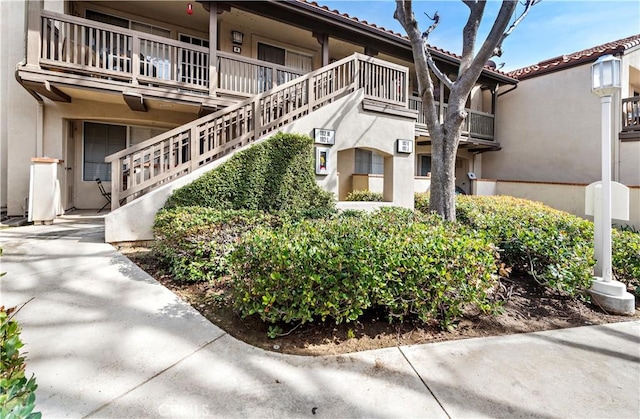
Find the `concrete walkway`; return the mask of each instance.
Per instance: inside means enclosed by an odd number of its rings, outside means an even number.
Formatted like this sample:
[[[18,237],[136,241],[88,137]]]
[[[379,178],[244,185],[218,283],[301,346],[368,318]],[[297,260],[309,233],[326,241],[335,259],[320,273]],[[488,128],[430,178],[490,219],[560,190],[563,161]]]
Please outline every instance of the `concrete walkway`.
[[[33,298],[18,315],[28,356],[28,373],[36,373],[38,385],[36,407],[45,418],[74,417],[144,418],[215,417],[489,417],[638,418],[640,414],[640,321],[520,335],[477,339],[378,350],[342,356],[305,357],[276,354],[252,347],[227,335],[103,241],[103,218],[69,215],[50,226],[29,226],[0,230],[0,243],[5,252],[0,270],[9,273],[0,280],[2,305],[13,306]]]

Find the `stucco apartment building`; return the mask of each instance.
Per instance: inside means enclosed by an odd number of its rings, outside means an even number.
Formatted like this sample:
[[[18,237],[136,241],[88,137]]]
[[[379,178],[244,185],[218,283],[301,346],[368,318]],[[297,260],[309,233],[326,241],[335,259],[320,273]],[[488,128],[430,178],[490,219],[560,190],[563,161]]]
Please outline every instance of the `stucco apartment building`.
[[[591,66],[601,56],[611,54],[621,59],[621,91],[613,99],[612,134],[612,179],[630,187],[630,224],[640,229],[640,33],[630,37],[550,59],[509,73],[518,80],[517,87],[501,87],[498,97],[500,119],[496,119],[496,134],[501,140],[502,149],[498,152],[487,153],[482,156],[482,183],[485,193],[511,195],[542,201],[552,206],[583,216],[585,212],[585,186],[601,179],[601,100],[591,92]],[[627,224],[620,220],[613,220],[617,224]]]
[[[101,208],[106,202],[94,179],[99,178],[111,195],[111,212],[106,218],[106,241],[149,240],[153,215],[172,190],[220,164],[237,151],[278,131],[300,132],[316,137],[316,156],[327,164],[317,168],[317,181],[341,200],[353,189],[380,190],[390,204],[413,207],[413,192],[429,190],[430,140],[422,115],[410,45],[402,35],[305,0],[240,2],[27,0],[20,2],[0,2],[2,39],[0,51],[1,107],[0,204],[8,216],[23,215],[38,196],[34,196],[31,168],[41,164],[54,166],[58,207],[63,210]],[[456,186],[464,193],[490,194],[511,192],[509,180],[587,183],[598,173],[598,151],[592,144],[600,131],[594,115],[580,121],[580,108],[596,115],[599,101],[589,93],[588,66],[602,51],[562,71],[527,78],[523,73],[505,74],[488,65],[469,98],[467,119],[456,165]],[[531,157],[545,149],[536,130],[547,129],[528,107],[530,94],[540,99],[553,116],[560,119],[564,108],[575,109],[565,119],[578,126],[581,135],[571,134],[571,146],[543,137],[557,148],[547,151],[556,157],[568,149],[574,157],[585,158],[585,170],[568,177],[535,177],[536,173],[565,172],[555,168],[564,161],[526,159],[531,171],[514,157],[520,152]],[[561,86],[579,89],[549,100],[532,83],[577,70],[586,80]],[[625,58],[625,84],[637,86],[638,64],[634,47],[637,37],[615,52]],[[433,58],[450,76],[456,75],[460,57],[431,46]],[[626,184],[635,186],[633,162],[620,163],[616,168]],[[633,136],[619,140],[617,157],[632,153],[638,148]],[[438,85],[441,118],[446,106],[449,91]],[[592,158],[593,176],[587,174],[588,158]],[[521,112],[530,112],[531,118],[525,125]],[[563,202],[546,202],[572,211]],[[624,99],[638,94],[633,92],[623,89]],[[532,190],[547,191],[530,182]],[[479,179],[473,181],[466,175],[471,172]],[[558,121],[558,130],[567,128]]]

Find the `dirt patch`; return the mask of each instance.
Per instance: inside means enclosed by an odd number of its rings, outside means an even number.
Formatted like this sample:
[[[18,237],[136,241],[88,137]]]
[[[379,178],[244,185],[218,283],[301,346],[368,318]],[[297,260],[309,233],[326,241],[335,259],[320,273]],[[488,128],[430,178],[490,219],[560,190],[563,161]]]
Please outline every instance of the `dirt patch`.
[[[217,286],[205,283],[187,284],[178,283],[163,273],[145,248],[130,248],[120,250],[135,263],[197,310],[208,319],[231,335],[247,343],[268,350],[284,353],[303,355],[316,355],[339,354],[403,345],[409,345],[486,336],[493,336],[617,322],[640,319],[640,314],[631,317],[611,315],[588,303],[562,295],[538,285],[530,276],[515,276],[501,281],[500,295],[506,302],[500,315],[492,316],[470,312],[450,331],[442,331],[437,324],[429,325],[410,319],[401,324],[389,324],[382,312],[370,310],[356,322],[337,325],[330,323],[311,323],[288,329],[284,326],[284,335],[273,339],[267,337],[268,327],[255,316],[243,319],[232,310],[227,281],[221,281]]]

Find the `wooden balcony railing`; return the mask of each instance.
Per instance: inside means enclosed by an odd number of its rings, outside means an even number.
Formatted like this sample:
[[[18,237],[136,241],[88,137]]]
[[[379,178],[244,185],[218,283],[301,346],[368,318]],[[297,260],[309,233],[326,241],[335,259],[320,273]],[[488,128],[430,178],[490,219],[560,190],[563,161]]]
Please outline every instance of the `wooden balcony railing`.
[[[640,131],[640,96],[636,96],[630,98],[622,99],[622,131]]]
[[[41,11],[41,31],[40,66],[87,74],[93,77],[100,76],[133,84],[149,84],[170,86],[203,93],[209,91],[209,49],[161,37],[49,11]]]
[[[238,93],[249,95],[253,95],[265,92],[271,89],[303,75],[306,72],[284,66],[257,60],[249,59],[236,54],[231,54],[218,51],[218,87],[220,92],[233,94]]]
[[[464,109],[467,111],[468,115],[463,124],[462,129],[462,134],[474,138],[493,141],[494,139],[494,116],[495,115],[469,109]],[[426,130],[426,121],[423,113],[422,102],[419,97],[411,96],[409,99],[409,108],[418,111],[417,120],[417,125],[418,125]],[[444,103],[443,110],[445,113],[448,105]],[[438,102],[438,108],[440,105]]]
[[[285,83],[269,91],[255,96],[109,156],[105,160],[112,165],[111,191],[112,195],[112,209],[116,209],[123,198],[132,199],[163,184],[192,171],[223,156],[233,150],[251,143],[300,117],[304,116],[344,95],[362,88],[366,98],[397,106],[407,107],[408,69],[368,56],[355,54],[327,66]],[[380,82],[375,88],[366,85],[373,80]]]

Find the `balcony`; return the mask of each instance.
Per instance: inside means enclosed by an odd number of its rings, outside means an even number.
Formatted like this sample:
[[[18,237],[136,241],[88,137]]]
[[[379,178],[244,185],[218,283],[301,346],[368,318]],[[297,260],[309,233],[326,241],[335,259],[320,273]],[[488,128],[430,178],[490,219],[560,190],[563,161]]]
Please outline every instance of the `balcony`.
[[[138,92],[148,97],[167,98],[193,102],[197,104],[209,101],[215,106],[227,106],[237,101],[266,91],[300,76],[305,73],[297,69],[252,59],[175,40],[72,16],[42,10],[40,14],[38,49],[35,63],[21,69],[20,75],[29,87],[54,101],[69,101],[68,89],[74,87],[93,88],[105,91],[126,92]],[[214,53],[217,72],[211,84],[210,57]],[[38,86],[43,76],[55,86]],[[62,86],[65,91],[58,90],[55,85]]]
[[[636,96],[630,98],[622,99],[622,125],[620,135],[620,140],[636,140],[640,139],[640,96]]]
[[[463,124],[462,129],[462,141],[473,143],[491,145],[495,145],[494,130],[494,115],[470,109],[465,109],[468,115]],[[417,135],[420,134],[426,135],[428,132],[425,118],[423,113],[422,102],[421,98],[412,95],[409,99],[409,108],[418,112],[417,118],[416,129]],[[442,120],[448,105],[437,103],[437,110]]]

